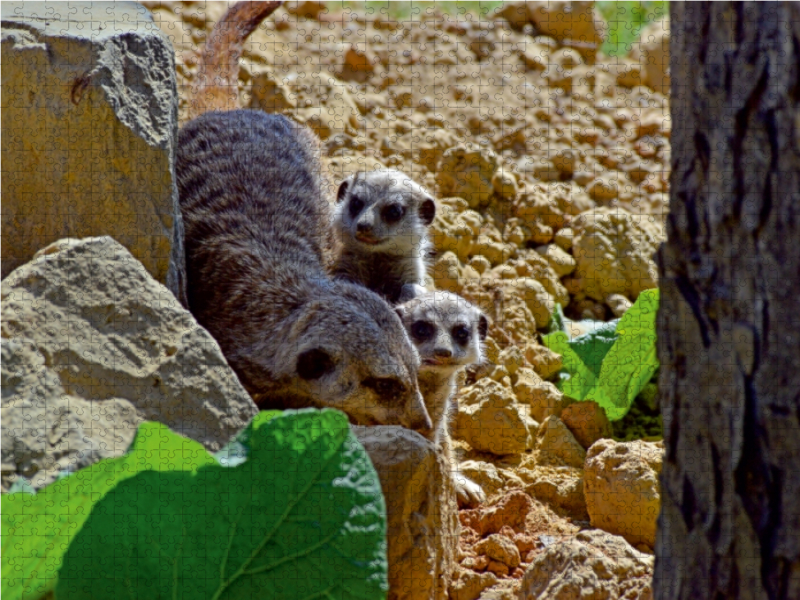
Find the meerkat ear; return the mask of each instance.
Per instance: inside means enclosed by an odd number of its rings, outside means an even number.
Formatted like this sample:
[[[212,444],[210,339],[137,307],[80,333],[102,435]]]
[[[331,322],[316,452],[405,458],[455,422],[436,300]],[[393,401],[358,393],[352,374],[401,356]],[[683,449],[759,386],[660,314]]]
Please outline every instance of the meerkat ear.
[[[353,176],[351,176],[345,179],[340,185],[337,193],[337,197],[336,202],[338,203],[342,202],[352,182]]]
[[[429,226],[432,222],[435,216],[436,209],[434,200],[431,198],[427,198],[420,204],[419,213],[420,219],[424,225]]]
[[[334,362],[329,354],[320,348],[313,348],[302,353],[298,356],[296,367],[298,375],[305,380],[316,380],[333,371],[335,367]]]
[[[487,336],[488,332],[488,319],[484,315],[480,315],[478,322],[478,331],[481,341],[485,340]]]

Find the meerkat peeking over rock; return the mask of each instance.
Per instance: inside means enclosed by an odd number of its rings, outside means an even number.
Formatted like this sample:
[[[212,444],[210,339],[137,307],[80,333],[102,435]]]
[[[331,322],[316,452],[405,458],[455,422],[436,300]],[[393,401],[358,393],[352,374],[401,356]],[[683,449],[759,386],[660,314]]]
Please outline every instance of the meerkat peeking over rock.
[[[393,309],[378,295],[359,285],[333,280],[325,270],[325,252],[330,236],[330,203],[326,196],[316,137],[308,129],[283,117],[250,110],[206,113],[186,124],[178,136],[176,167],[180,206],[184,222],[189,310],[217,341],[231,367],[260,408],[334,407],[346,413],[353,423],[365,425],[384,424],[401,425],[430,437],[433,428],[417,383],[419,357]]]
[[[336,277],[358,283],[376,292],[394,304],[424,292],[431,248],[427,229],[434,219],[436,208],[433,196],[422,186],[400,171],[385,169],[366,173],[360,172],[347,178],[339,187],[334,214],[333,226],[338,244],[332,270]]]
[[[434,442],[439,445],[450,464],[454,465],[449,429],[450,421],[455,411],[456,375],[468,365],[483,362],[483,343],[487,336],[488,320],[478,308],[459,296],[445,291],[425,292],[398,306],[397,310],[412,341],[416,346],[422,361],[418,377],[419,386],[434,427]],[[459,504],[463,506],[473,506],[485,501],[485,496],[480,486],[462,475],[456,475],[455,483]]]

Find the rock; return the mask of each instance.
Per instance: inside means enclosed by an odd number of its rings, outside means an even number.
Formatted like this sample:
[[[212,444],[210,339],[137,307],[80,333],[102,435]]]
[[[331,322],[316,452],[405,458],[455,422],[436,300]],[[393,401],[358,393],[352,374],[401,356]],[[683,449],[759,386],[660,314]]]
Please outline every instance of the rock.
[[[652,600],[652,578],[654,558],[631,547],[623,538],[596,529],[578,532],[574,537],[548,545],[533,561],[525,572],[518,595],[519,600],[539,600],[581,598],[599,598],[635,600]]]
[[[519,402],[530,406],[530,414],[537,421],[541,423],[551,416],[558,416],[565,405],[565,400],[562,392],[552,383],[544,380],[536,373],[528,369],[521,369],[514,387],[514,391]]]
[[[360,112],[346,85],[332,78],[328,81],[311,86],[313,90],[313,104],[307,102],[305,107],[294,111],[297,120],[311,127],[318,136],[323,140],[340,133],[358,133]]]
[[[666,238],[663,227],[647,216],[632,215],[626,211],[601,207],[581,214],[573,220],[571,226],[575,232],[573,254],[577,262],[576,272],[583,280],[583,292],[592,299],[602,302],[611,294],[619,293],[635,300],[641,291],[657,287],[658,277],[653,257],[659,245]]]
[[[464,389],[459,399],[459,405],[454,434],[457,438],[465,440],[475,449],[490,452],[496,455],[503,455],[524,452],[529,444],[529,434],[527,421],[516,405],[514,395],[511,390],[489,379],[484,379]]]
[[[525,305],[534,317],[537,329],[544,329],[549,325],[554,309],[554,301],[542,284],[538,281],[530,277],[520,277],[514,280],[509,280],[505,281],[503,286],[506,290],[506,297],[511,298],[520,299],[524,301]]]
[[[504,482],[497,469],[492,463],[474,460],[470,460],[459,463],[456,476],[460,474],[468,478],[479,485],[488,496],[495,494],[503,488]]]
[[[516,532],[523,533],[526,517],[533,508],[533,502],[527,494],[520,490],[513,490],[493,502],[490,506],[460,511],[459,518],[462,526],[471,528],[481,536],[498,532],[505,526],[509,527]]]
[[[416,432],[395,426],[377,426],[373,427],[351,426],[354,432],[367,451],[378,474],[386,503],[389,577],[389,600],[445,597],[456,563],[456,552],[459,536],[459,526],[454,487],[444,457],[435,451],[433,445]]]
[[[502,563],[502,562],[490,559],[488,564],[486,570],[500,577],[505,577],[509,575],[510,571],[509,567]],[[486,596],[482,594],[482,598]]]
[[[566,288],[562,283],[560,279],[546,259],[533,250],[527,249],[521,249],[516,252],[520,258],[516,263],[516,267],[519,276],[530,277],[540,282],[547,292],[555,301],[564,306],[569,305],[569,294]],[[534,239],[530,241],[536,243]]]
[[[536,449],[534,453],[534,458],[537,465],[570,466],[577,468],[583,468],[586,452],[563,422],[557,416],[550,416],[542,421],[537,433],[536,442]]]
[[[496,576],[491,573],[477,573],[470,569],[460,568],[449,591],[449,596],[450,600],[476,600],[484,590],[494,585],[498,581]]]
[[[565,227],[558,231],[555,235],[554,242],[560,247],[564,250],[568,252],[572,249],[574,234],[573,230],[569,227]]]
[[[314,20],[318,19],[321,14],[327,13],[326,3],[324,1],[312,0],[304,0],[300,1],[291,1],[286,3],[285,8],[286,12],[294,16],[301,18]]]
[[[638,441],[620,443],[609,439],[602,439],[594,444],[587,454],[585,465],[585,490],[587,507],[593,526],[624,537],[633,545],[643,544],[653,549],[655,543],[656,523],[660,508],[660,487],[658,478],[663,460],[663,443],[653,443]]]
[[[504,169],[500,168],[495,173],[492,178],[492,186],[495,192],[502,198],[506,200],[513,200],[516,198],[518,191],[518,186],[515,176],[510,172]]]
[[[582,447],[588,450],[597,440],[604,438],[612,438],[612,428],[604,410],[595,401],[581,401],[570,404],[561,411],[560,418],[564,424],[568,427]]]
[[[480,555],[486,555],[491,559],[499,562],[512,569],[518,567],[521,561],[519,551],[513,540],[501,534],[492,534],[485,539],[477,543],[473,548]]]
[[[539,254],[545,258],[559,277],[563,277],[570,274],[575,270],[576,264],[576,260],[556,244],[547,244],[549,245],[540,246],[535,249]]]
[[[289,87],[270,70],[264,70],[253,75],[252,82],[250,107],[262,110],[271,114],[294,110],[297,106],[297,99]]]
[[[527,3],[529,19],[535,26],[539,33],[551,37],[560,42],[575,42],[577,48],[591,56],[595,54],[603,40],[603,20],[594,16],[594,2],[588,1],[563,1],[548,0]]]
[[[648,25],[640,34],[639,49],[644,75],[644,81],[646,85],[665,96],[670,96],[670,84],[669,19],[663,18]]]
[[[534,498],[566,512],[571,520],[584,521],[589,521],[584,492],[583,471],[577,468],[567,467],[535,466],[532,470],[526,469],[520,469],[519,474],[525,484],[524,491]]]
[[[3,161],[2,278],[31,259],[37,250],[61,238],[112,235],[185,305],[185,266],[182,223],[175,184],[173,157],[178,124],[175,60],[170,40],[157,28],[148,10],[133,2],[117,2],[108,5],[90,2],[76,2],[71,4],[5,3],[2,7],[3,100],[2,121],[2,145]]]
[[[547,347],[536,343],[530,343],[525,346],[524,354],[526,359],[541,378],[547,380],[552,378],[562,369],[563,361],[562,356]]]
[[[3,391],[3,486],[6,490],[14,474],[32,477],[35,489],[53,481],[60,469],[84,467],[102,458],[124,454],[141,420],[157,421],[215,451],[219,449],[258,412],[223,356],[219,346],[163,285],[159,284],[127,250],[108,236],[81,240],[64,240],[41,251],[33,261],[13,271],[2,283]]]
[[[611,294],[606,300],[605,302],[609,307],[616,318],[621,318],[624,314],[632,305],[631,301],[622,294]]]
[[[512,376],[516,374],[526,363],[522,350],[514,344],[499,352],[498,359],[498,363],[506,367],[508,373]]]
[[[492,179],[499,165],[499,159],[493,150],[473,144],[454,146],[446,150],[442,156],[436,176],[436,182],[442,195],[452,195],[464,198],[468,203],[470,208],[476,208],[487,203],[494,189]]]

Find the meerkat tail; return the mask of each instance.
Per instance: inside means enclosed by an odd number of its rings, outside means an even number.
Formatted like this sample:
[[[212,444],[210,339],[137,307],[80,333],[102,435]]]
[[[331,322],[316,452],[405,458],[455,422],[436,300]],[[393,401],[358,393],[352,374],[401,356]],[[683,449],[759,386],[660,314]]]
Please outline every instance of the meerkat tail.
[[[202,51],[197,81],[190,103],[190,119],[212,110],[233,110],[238,108],[238,85],[239,59],[242,53],[243,43],[265,18],[272,14],[284,2],[280,1],[241,1],[232,5],[221,19],[216,23],[209,36]]]

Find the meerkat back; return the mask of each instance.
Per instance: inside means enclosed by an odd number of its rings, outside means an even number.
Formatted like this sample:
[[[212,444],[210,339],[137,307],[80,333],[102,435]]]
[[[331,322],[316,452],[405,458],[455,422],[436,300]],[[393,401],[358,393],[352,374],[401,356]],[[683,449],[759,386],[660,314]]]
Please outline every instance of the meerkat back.
[[[347,413],[358,424],[398,424],[427,433],[431,426],[416,380],[419,359],[396,314],[379,296],[360,286],[331,280],[324,268],[324,252],[330,231],[330,210],[315,138],[309,130],[285,118],[254,111],[209,112],[188,123],[179,133],[176,166],[180,204],[185,226],[188,300],[191,313],[216,338],[227,360],[258,405],[263,408],[335,407]]]
[[[358,173],[348,178],[340,185],[337,196],[333,226],[338,242],[338,253],[334,261],[333,272],[336,276],[364,285],[394,304],[424,292],[431,249],[428,229],[435,215],[435,203],[431,194],[405,174],[397,170],[385,169],[366,173]],[[401,296],[404,285],[406,294]]]

